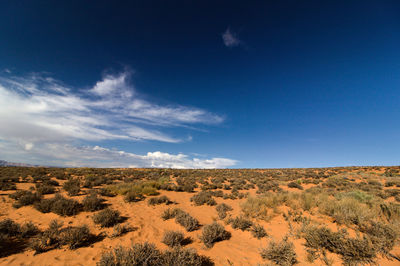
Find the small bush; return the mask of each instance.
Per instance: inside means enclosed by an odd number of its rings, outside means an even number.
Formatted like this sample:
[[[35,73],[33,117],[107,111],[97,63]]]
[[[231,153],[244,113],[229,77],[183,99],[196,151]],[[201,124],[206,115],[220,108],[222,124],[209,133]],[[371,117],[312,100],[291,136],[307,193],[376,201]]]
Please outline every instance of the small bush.
[[[207,266],[214,265],[211,259],[205,256],[199,255],[197,253],[194,249],[185,249],[178,247],[165,251],[165,253],[160,252],[154,245],[147,243],[141,244],[136,244],[131,248],[118,247],[109,252],[103,253],[100,260],[97,264],[99,266],[134,265],[145,265],[150,266],[154,265],[175,266]]]
[[[35,184],[36,190],[36,192],[41,195],[47,194],[51,194],[55,193],[55,187],[51,185],[44,183],[37,183]]]
[[[176,208],[170,209],[172,208],[167,208],[169,209],[164,210],[161,216],[162,219],[164,220],[168,220],[172,218],[175,218],[176,217],[178,213],[183,212],[183,210]]]
[[[41,199],[40,195],[36,194],[38,193],[33,193],[30,191],[25,190],[21,190],[9,195],[9,197],[16,200],[16,201],[13,205],[14,208],[20,208],[20,207],[29,205],[33,204]]]
[[[63,244],[67,245],[71,249],[75,249],[82,246],[86,245],[90,240],[92,236],[90,233],[89,229],[85,224],[84,226],[74,227],[68,227],[61,230],[59,238],[60,239],[60,243]]]
[[[257,238],[258,239],[260,239],[267,236],[268,235],[266,231],[263,226],[259,225],[253,225],[250,230],[253,236]]]
[[[279,242],[271,241],[266,249],[261,250],[261,257],[264,259],[270,260],[271,261],[278,265],[284,266],[288,266],[293,265],[298,263],[297,258],[297,256],[295,252],[293,243],[289,242],[286,238]]]
[[[59,195],[56,196],[56,197],[51,200],[51,212],[53,212],[62,216],[72,216],[78,214],[81,209],[81,205],[76,201],[72,199],[68,199],[63,197]]]
[[[325,250],[335,253],[341,256],[345,265],[357,265],[362,264],[375,263],[376,255],[376,251],[371,240],[367,237],[359,238],[349,238],[346,230],[342,230],[337,232],[333,232],[329,229],[325,227],[316,228],[312,226],[307,228],[306,228],[304,237],[306,241],[306,249],[310,256],[314,258],[318,257],[325,252]]]
[[[192,202],[193,202],[198,206],[206,204],[212,206],[216,205],[216,201],[212,198],[212,193],[209,191],[201,191],[193,196],[190,200]]]
[[[117,224],[113,226],[113,233],[111,234],[111,238],[113,238],[121,236],[133,230],[129,225],[125,225]]]
[[[99,224],[102,227],[109,227],[113,226],[118,223],[121,222],[121,219],[119,211],[115,210],[110,210],[112,209],[107,208],[93,215],[93,220],[95,224]]]
[[[125,195],[124,200],[127,202],[136,202],[140,201],[144,199],[144,197],[141,193],[134,191],[128,191]]]
[[[164,234],[162,242],[163,243],[170,247],[172,247],[181,246],[185,238],[183,233],[178,231],[166,231]]]
[[[70,178],[67,182],[64,183],[63,187],[66,192],[67,190],[68,195],[70,196],[74,196],[79,195],[80,189],[81,191],[80,184],[80,180],[78,179],[74,179]]]
[[[90,194],[84,198],[82,202],[83,210],[85,211],[89,211],[91,212],[103,209],[104,208],[103,199],[99,198],[96,194]]]
[[[207,266],[214,265],[213,261],[208,257],[201,255],[197,254],[197,252],[193,249],[185,249],[178,247],[176,247],[171,250],[167,250],[163,255],[163,265],[170,266]]]
[[[231,224],[232,228],[237,229],[239,229],[243,231],[248,230],[253,224],[253,222],[245,217],[240,216],[238,217],[229,219],[227,222],[229,223],[227,224]]]
[[[215,222],[211,224],[204,226],[203,231],[202,229],[202,234],[200,237],[200,239],[204,244],[207,248],[209,248],[213,247],[214,243],[225,240],[230,238],[230,233],[225,230],[223,226]]]
[[[188,232],[196,230],[200,225],[197,219],[194,218],[189,214],[185,212],[178,212],[175,218],[175,221],[179,224],[183,226]]]
[[[323,202],[319,208],[322,213],[330,216],[334,218],[338,223],[343,224],[353,224],[357,225],[361,222],[370,220],[374,215],[368,207],[367,205],[361,203],[357,200],[353,198],[347,198],[347,197],[338,201],[336,200],[330,200]]]
[[[227,211],[231,211],[232,209],[232,207],[224,203],[223,203],[216,205],[216,211],[217,209],[219,219],[223,219],[226,218],[227,214]]]
[[[291,181],[293,182],[289,182],[288,185],[289,188],[296,188],[302,190],[304,189],[299,183],[295,182]]]
[[[162,204],[164,203],[168,205],[168,204],[172,203],[167,196],[163,195],[164,196],[150,198],[148,201],[148,205],[157,205]]]
[[[0,221],[0,234],[4,235],[8,237],[17,236],[21,233],[21,229],[19,224],[10,219],[7,219]]]
[[[22,237],[24,238],[33,236],[39,233],[40,232],[38,228],[31,222],[27,222],[21,226],[20,232],[21,236]]]
[[[97,265],[100,266],[111,266],[126,265],[149,265],[147,266],[156,265],[162,265],[163,261],[163,257],[161,252],[156,248],[154,244],[150,244],[146,242],[143,244],[136,244],[131,248],[117,247],[112,251],[105,253],[103,253],[101,258]]]

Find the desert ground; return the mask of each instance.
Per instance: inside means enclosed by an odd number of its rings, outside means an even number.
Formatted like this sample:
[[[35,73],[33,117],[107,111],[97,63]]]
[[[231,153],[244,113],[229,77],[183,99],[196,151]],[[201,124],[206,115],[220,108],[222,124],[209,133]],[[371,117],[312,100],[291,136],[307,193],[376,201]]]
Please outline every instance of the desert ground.
[[[0,265],[222,265],[400,265],[400,167],[354,167],[299,169],[231,169],[207,170],[142,169],[47,168],[34,167],[0,167]]]

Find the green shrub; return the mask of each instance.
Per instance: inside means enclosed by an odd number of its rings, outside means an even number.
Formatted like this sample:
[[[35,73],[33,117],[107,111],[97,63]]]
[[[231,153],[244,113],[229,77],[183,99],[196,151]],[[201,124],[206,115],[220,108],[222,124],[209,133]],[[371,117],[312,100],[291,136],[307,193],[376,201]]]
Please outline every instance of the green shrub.
[[[295,252],[293,243],[289,242],[286,237],[283,240],[279,242],[271,241],[266,249],[262,249],[261,254],[261,258],[269,260],[275,263],[276,265],[287,266],[293,265],[298,263],[297,258],[297,256]]]
[[[230,238],[231,234],[225,230],[223,226],[215,222],[214,223],[204,226],[203,231],[202,229],[202,234],[200,237],[200,239],[204,244],[207,248],[209,248],[213,247],[214,243],[225,240]]]
[[[118,223],[121,222],[121,219],[119,211],[115,210],[110,210],[112,209],[107,208],[93,215],[93,220],[95,224],[99,224],[102,227],[109,227],[113,226]]]

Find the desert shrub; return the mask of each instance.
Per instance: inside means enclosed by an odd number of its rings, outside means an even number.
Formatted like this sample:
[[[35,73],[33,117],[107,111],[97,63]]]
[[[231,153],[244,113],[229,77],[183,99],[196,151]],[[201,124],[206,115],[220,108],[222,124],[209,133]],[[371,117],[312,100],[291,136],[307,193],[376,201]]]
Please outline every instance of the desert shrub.
[[[31,222],[27,222],[21,226],[20,231],[21,237],[23,237],[24,238],[33,236],[39,233],[40,232],[38,228]]]
[[[371,240],[375,250],[383,255],[388,255],[393,248],[399,236],[398,233],[398,229],[393,225],[380,222],[372,222],[368,225],[364,225],[360,226],[360,231],[368,235]]]
[[[301,186],[302,185],[297,182],[291,181],[293,182],[289,182],[288,184],[288,187],[292,188],[296,188],[301,190],[305,189]]]
[[[367,237],[359,238],[361,237],[353,238],[349,238],[348,233],[344,230],[333,232],[329,229],[325,227],[316,228],[311,226],[305,230],[305,233],[304,237],[306,241],[305,245],[307,251],[313,258],[317,258],[327,250],[333,253],[340,255],[345,265],[374,264],[376,257],[376,251],[371,240]]]
[[[198,193],[191,197],[190,201],[193,202],[198,206],[206,204],[212,206],[216,205],[216,203],[214,199],[212,197],[212,193],[209,191],[202,191]]]
[[[382,217],[388,221],[393,221],[400,222],[400,204],[395,203],[391,202],[383,202],[379,204],[380,213]]]
[[[255,224],[253,224],[250,230],[254,238],[255,236],[258,239],[260,239],[267,236],[268,235],[266,231],[263,226]]]
[[[248,230],[253,224],[254,223],[250,220],[242,216],[237,217],[228,219],[228,224],[231,224],[232,228],[237,229],[239,229],[243,231]]]
[[[185,238],[183,233],[178,231],[166,231],[164,234],[162,241],[162,243],[166,244],[167,246],[172,247],[181,246]]]
[[[295,252],[293,243],[289,242],[286,237],[283,240],[279,242],[271,241],[268,246],[267,248],[261,250],[261,258],[266,259],[271,261],[278,265],[284,266],[288,266],[293,265],[298,263],[297,258],[297,256]]]
[[[50,211],[59,215],[64,216],[72,216],[78,214],[81,209],[81,205],[76,201],[72,199],[68,199],[58,194],[53,198],[51,199],[43,199],[39,205],[35,205],[35,207],[37,206],[41,206],[38,208],[42,208],[46,210],[48,210],[46,208],[50,207]],[[41,211],[40,209],[37,210]]]
[[[177,213],[175,219],[176,222],[184,227],[188,232],[196,230],[200,225],[197,219],[196,219],[189,214],[185,212],[182,211]]]
[[[15,208],[21,208],[19,207],[30,205],[39,200],[40,200],[41,196],[36,193],[32,193],[31,191],[24,190],[21,190],[9,195],[9,197],[17,201],[13,204],[14,209]]]
[[[310,193],[302,193],[300,197],[300,201],[302,209],[306,211],[308,211],[312,209],[312,208],[316,206],[316,203],[315,196]]]
[[[117,224],[113,226],[113,233],[111,234],[111,238],[113,238],[121,236],[133,230],[129,225],[125,225]]]
[[[176,247],[171,250],[167,250],[163,255],[163,265],[168,266],[207,266],[214,265],[214,264],[210,258],[202,255],[197,254],[197,252],[193,249],[185,249],[178,247]]]
[[[276,208],[287,200],[287,194],[283,193],[267,193],[262,196],[254,197],[248,197],[245,202],[244,201],[241,205],[242,212],[248,217],[266,219],[268,212],[268,208]]]
[[[16,190],[17,188],[15,183],[6,179],[1,179],[0,182],[0,190],[3,191],[12,190]]]
[[[19,224],[10,219],[7,219],[0,221],[0,234],[4,235],[8,237],[17,236],[21,233],[21,229]]]
[[[132,190],[133,191],[129,191],[125,194],[124,199],[127,202],[137,202],[143,200],[144,198],[143,194],[140,193]]]
[[[119,211],[107,208],[97,213],[92,217],[95,224],[99,224],[102,227],[109,227],[113,226],[118,223],[121,222],[121,217]]]
[[[107,197],[114,197],[117,195],[109,189],[107,188],[99,188],[97,191],[99,195]]]
[[[214,265],[211,259],[205,256],[199,255],[197,253],[194,249],[185,249],[178,247],[168,250],[163,253],[161,252],[152,244],[146,242],[143,244],[136,244],[130,248],[125,248],[120,246],[109,252],[103,253],[100,260],[96,265],[103,266],[135,265],[145,265],[150,266],[154,265],[177,266],[207,266]]]
[[[35,185],[36,189],[36,192],[41,195],[47,194],[51,194],[55,193],[55,187],[52,185],[51,185],[44,183],[36,183]]]
[[[171,201],[170,200],[167,196],[163,195],[164,196],[150,198],[148,201],[148,205],[157,205],[162,204],[164,203],[168,205],[169,204],[173,202]]]
[[[353,190],[355,191],[343,192],[338,194],[335,196],[339,199],[348,198],[352,198],[362,203],[365,203],[370,202],[373,198],[374,197],[366,192],[358,190]]]
[[[340,200],[329,200],[324,202],[319,206],[319,210],[324,214],[328,215],[334,218],[338,223],[345,224],[354,224],[358,225],[362,221],[367,221],[371,219],[374,215],[367,205],[361,203],[357,200],[353,198],[344,198]]]
[[[103,199],[99,198],[96,194],[93,193],[85,197],[82,202],[83,210],[86,211],[91,211],[89,212],[100,210],[104,208]]]
[[[178,208],[169,208],[165,210],[164,210],[161,216],[162,219],[164,220],[168,220],[172,218],[175,218],[176,217],[178,213],[183,212],[184,212],[184,211]]]
[[[70,178],[67,182],[64,183],[63,188],[67,192],[69,196],[74,196],[78,195],[81,189],[80,186],[80,180],[78,179],[74,179]]]
[[[200,239],[204,244],[207,248],[209,248],[213,247],[214,243],[225,240],[230,238],[230,233],[225,230],[223,226],[215,222],[214,223],[204,226],[203,231],[202,229],[202,234],[200,237]]]
[[[90,240],[92,236],[90,233],[89,229],[85,224],[84,226],[74,227],[68,227],[61,230],[60,233],[59,238],[60,244],[67,245],[71,249],[75,249],[82,246],[86,245]]]
[[[163,257],[161,252],[152,244],[146,242],[142,244],[137,243],[130,248],[118,247],[111,251],[103,254],[98,264],[100,266],[107,266],[114,265],[112,266],[125,265],[158,265],[162,265],[163,261]]]
[[[218,204],[216,207],[217,213],[218,211],[218,216],[220,219],[224,219],[227,215],[227,211],[229,211],[233,210],[232,207],[224,203],[220,203],[222,204]]]

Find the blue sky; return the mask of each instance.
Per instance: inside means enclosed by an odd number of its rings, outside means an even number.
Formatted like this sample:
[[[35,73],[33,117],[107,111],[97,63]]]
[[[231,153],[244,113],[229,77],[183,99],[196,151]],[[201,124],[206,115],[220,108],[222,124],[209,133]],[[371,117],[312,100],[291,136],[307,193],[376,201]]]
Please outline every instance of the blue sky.
[[[306,167],[360,165],[399,165],[400,107],[400,4],[396,1],[198,1],[66,1],[9,1],[0,3],[0,159],[28,163],[61,166],[219,168],[231,167],[236,168]]]

